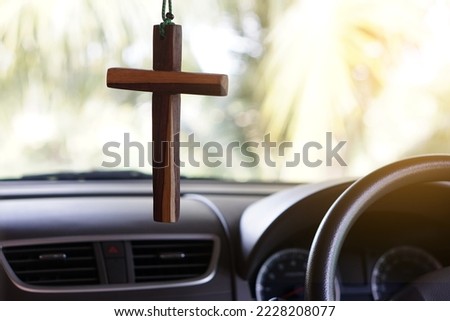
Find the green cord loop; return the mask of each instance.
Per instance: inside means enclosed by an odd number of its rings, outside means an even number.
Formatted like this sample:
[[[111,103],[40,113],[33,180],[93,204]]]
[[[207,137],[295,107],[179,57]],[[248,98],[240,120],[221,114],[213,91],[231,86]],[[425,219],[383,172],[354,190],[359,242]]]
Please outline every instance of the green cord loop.
[[[163,37],[165,37],[165,27],[168,25],[172,25],[175,24],[171,21],[174,19],[174,16],[172,12],[172,0],[168,0],[168,5],[169,9],[167,13],[166,14],[166,10],[167,0],[163,0],[162,7],[162,18],[163,22],[160,25],[160,35]]]

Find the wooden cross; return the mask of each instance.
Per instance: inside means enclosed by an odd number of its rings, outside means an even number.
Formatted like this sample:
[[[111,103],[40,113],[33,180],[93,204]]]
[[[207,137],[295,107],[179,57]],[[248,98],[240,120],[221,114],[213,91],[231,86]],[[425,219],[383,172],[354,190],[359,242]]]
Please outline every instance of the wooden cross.
[[[109,69],[107,73],[107,87],[120,89],[153,92],[152,103],[153,145],[153,192],[154,204],[153,208],[154,220],[160,222],[175,222],[179,219],[180,202],[179,134],[180,130],[180,94],[194,94],[214,96],[226,96],[228,89],[228,80],[227,75],[190,73],[181,72],[182,44],[182,28],[178,25],[169,25],[165,27],[165,34],[163,38],[160,33],[160,26],[156,25],[153,32],[153,70],[114,68]]]

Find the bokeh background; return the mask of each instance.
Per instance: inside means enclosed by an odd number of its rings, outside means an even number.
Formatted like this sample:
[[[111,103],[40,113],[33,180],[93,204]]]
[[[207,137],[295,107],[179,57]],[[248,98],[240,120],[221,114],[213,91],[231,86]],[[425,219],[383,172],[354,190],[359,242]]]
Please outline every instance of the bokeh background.
[[[275,142],[294,142],[293,152],[301,152],[303,144],[312,140],[325,145],[326,132],[333,132],[334,143],[348,141],[341,154],[348,166],[335,165],[310,168],[302,164],[291,169],[281,165],[293,158],[289,153],[283,156],[274,151],[275,168],[263,164],[250,168],[240,166],[240,161],[248,159],[236,150],[231,165],[216,168],[185,166],[181,173],[188,177],[206,177],[243,181],[284,181],[307,182],[345,176],[358,176],[386,163],[413,155],[427,153],[450,153],[450,0],[200,0],[174,0],[175,23],[184,25],[183,70],[198,72],[225,73],[230,76],[230,94],[227,98],[182,96],[182,141],[193,133],[200,143],[215,141],[226,147],[231,142],[262,141],[267,133]],[[61,171],[83,171],[100,169],[105,157],[101,148],[109,141],[123,142],[125,132],[145,146],[151,139],[151,94],[120,91],[105,88],[106,69],[110,67],[152,68],[152,25],[161,22],[161,0],[0,0],[0,177],[18,177],[25,174]],[[311,160],[325,159],[323,150],[310,155]],[[138,168],[138,157],[134,158],[134,169],[152,171],[150,167]],[[262,155],[264,150],[254,150]],[[183,153],[182,160],[189,156]]]

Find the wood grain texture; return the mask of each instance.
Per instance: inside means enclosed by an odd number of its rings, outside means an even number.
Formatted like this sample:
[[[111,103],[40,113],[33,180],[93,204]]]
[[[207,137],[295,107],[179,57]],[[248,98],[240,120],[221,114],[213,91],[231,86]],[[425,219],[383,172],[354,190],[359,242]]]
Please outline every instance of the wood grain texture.
[[[228,79],[227,75],[180,72],[156,71],[138,69],[110,68],[108,71],[107,82],[107,86],[112,88],[171,94],[188,94],[212,96],[226,96],[228,91]]]
[[[181,99],[179,94],[174,95],[154,92],[152,100],[153,148],[153,194],[154,200],[153,212],[154,220],[158,222],[170,223],[178,221],[180,210],[180,179],[179,156],[179,149],[175,147],[180,144],[178,140],[180,129],[180,103]],[[166,36],[161,38],[160,33],[159,26],[154,26],[153,39],[153,69],[156,71],[164,71],[179,72],[181,68],[182,44],[182,31],[181,26],[176,25],[166,26]]]
[[[156,24],[153,31],[153,70],[114,68],[109,69],[107,73],[107,87],[120,89],[153,92],[152,102],[153,146],[153,210],[154,220],[160,222],[175,222],[179,219],[180,207],[180,172],[179,163],[180,101],[180,94],[192,94],[216,96],[226,96],[228,91],[228,79],[227,75],[191,73],[181,72],[182,46],[182,28],[178,25],[172,25],[166,26],[165,37],[160,36],[160,27]]]
[[[152,113],[153,117],[153,193],[154,200],[153,213],[155,221],[168,223],[178,221],[180,210],[180,179],[179,156],[180,109],[180,95],[174,95],[154,94],[152,99],[153,105]]]

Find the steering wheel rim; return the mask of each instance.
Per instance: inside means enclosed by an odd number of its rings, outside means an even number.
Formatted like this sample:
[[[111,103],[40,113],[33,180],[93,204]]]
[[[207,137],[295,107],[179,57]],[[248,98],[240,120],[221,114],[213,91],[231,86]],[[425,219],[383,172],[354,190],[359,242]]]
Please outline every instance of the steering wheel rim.
[[[395,190],[412,184],[436,181],[450,181],[450,155],[431,155],[417,157],[404,160],[383,167],[360,179],[350,186],[332,205],[324,217],[315,235],[311,248],[307,266],[305,290],[305,296],[307,300],[331,301],[336,300],[333,287],[338,258],[343,244],[350,229],[358,218],[369,206],[382,197]]]

